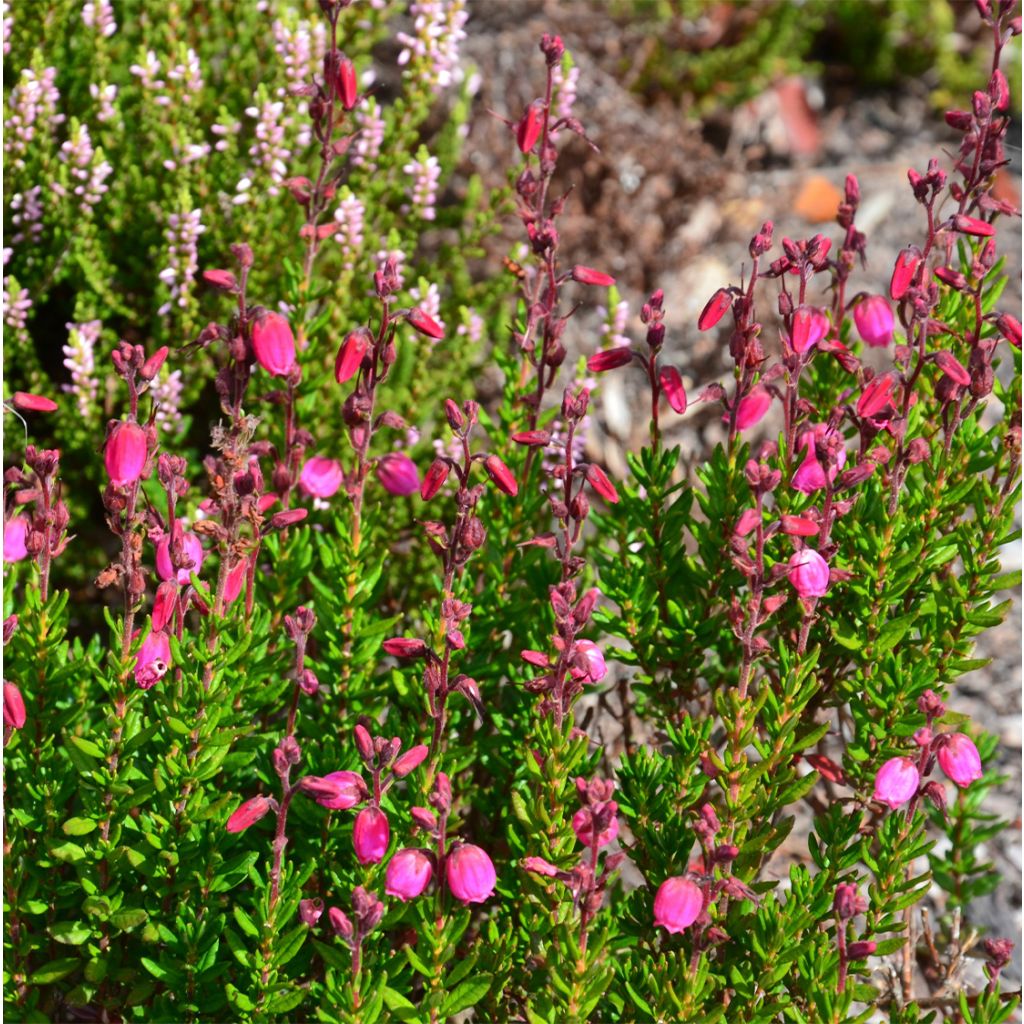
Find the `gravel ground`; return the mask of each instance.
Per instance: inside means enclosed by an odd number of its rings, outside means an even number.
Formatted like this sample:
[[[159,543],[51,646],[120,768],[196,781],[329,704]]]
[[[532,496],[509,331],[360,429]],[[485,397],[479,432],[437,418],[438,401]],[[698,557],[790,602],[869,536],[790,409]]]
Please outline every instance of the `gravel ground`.
[[[576,189],[560,225],[565,256],[615,273],[632,313],[626,333],[641,338],[637,310],[650,291],[660,286],[666,294],[669,355],[682,371],[689,391],[728,373],[718,337],[698,334],[694,321],[707,298],[722,284],[738,279],[749,239],[766,218],[776,222],[776,237],[805,238],[820,230],[838,241],[839,228],[816,215],[813,200],[856,173],[863,197],[856,223],[869,236],[868,267],[857,279],[855,288],[884,293],[897,251],[923,236],[923,212],[911,199],[906,180],[907,167],[923,168],[936,155],[948,169],[958,141],[929,103],[927,82],[907,82],[899,93],[830,96],[820,82],[789,80],[730,115],[703,126],[685,118],[673,104],[647,106],[624,88],[613,72],[619,56],[603,10],[590,4],[523,0],[472,2],[466,50],[486,72],[470,129],[468,148],[473,169],[495,184],[507,178],[498,155],[511,153],[506,129],[488,110],[514,118],[543,89],[543,66],[536,44],[543,32],[559,32],[582,72],[575,112],[601,150],[596,153],[580,141],[568,145],[561,174]],[[1008,777],[986,808],[1012,823],[986,851],[1004,881],[994,894],[973,904],[966,925],[1021,939],[1021,600],[1018,594],[1006,622],[979,639],[978,656],[992,658],[990,665],[961,679],[950,704],[1001,739],[996,767]],[[591,448],[615,474],[625,472],[623,452],[644,442],[647,420],[621,375],[609,374],[601,382]],[[723,439],[718,416],[698,409],[677,422],[669,440],[699,455]],[[1021,295],[1021,222],[1002,221],[999,250],[1008,257],[1010,284],[999,307],[1019,311]],[[592,314],[579,317],[569,342],[588,354],[602,344],[599,319]],[[1020,122],[1008,146],[1014,162],[999,184],[1004,197],[1020,203]],[[1021,567],[1020,542],[1003,552],[1007,568]],[[972,986],[981,981],[980,960],[969,960],[964,977]],[[1020,985],[1021,949],[1019,941],[1007,982]],[[935,891],[933,910],[942,911],[942,893]],[[604,722],[613,743],[615,727]]]

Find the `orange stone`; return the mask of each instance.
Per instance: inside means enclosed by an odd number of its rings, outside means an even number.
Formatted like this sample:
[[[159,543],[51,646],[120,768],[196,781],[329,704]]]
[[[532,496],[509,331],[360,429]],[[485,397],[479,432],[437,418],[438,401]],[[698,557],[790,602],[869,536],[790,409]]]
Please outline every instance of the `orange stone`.
[[[827,222],[835,219],[843,197],[839,189],[823,176],[812,176],[803,183],[794,203],[794,210],[808,222],[814,224]]]

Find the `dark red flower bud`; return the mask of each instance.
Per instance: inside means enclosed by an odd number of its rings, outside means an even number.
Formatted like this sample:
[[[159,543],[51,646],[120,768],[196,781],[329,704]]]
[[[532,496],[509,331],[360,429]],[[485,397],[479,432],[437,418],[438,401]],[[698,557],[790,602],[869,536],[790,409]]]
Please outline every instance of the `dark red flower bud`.
[[[382,646],[387,653],[397,657],[409,658],[422,657],[428,653],[428,647],[423,640],[412,638],[399,637],[385,640]]]
[[[150,381],[156,377],[164,363],[169,353],[169,348],[166,346],[162,346],[147,359],[142,365],[139,371],[140,377],[144,380]]]
[[[605,287],[609,287],[615,284],[615,278],[607,274],[592,268],[581,265],[575,265],[572,270],[571,275],[574,281],[584,284]]]
[[[891,405],[891,397],[895,382],[894,377],[890,374],[883,374],[872,379],[866,386],[857,404],[857,414],[863,417],[871,418]]]
[[[588,359],[587,368],[592,372],[603,372],[627,365],[632,360],[633,354],[631,349],[626,345],[597,352]]]
[[[444,329],[430,315],[420,308],[413,308],[406,316],[408,323],[418,332],[432,339],[440,339],[444,337]]]
[[[530,152],[534,147],[539,139],[543,123],[542,111],[544,107],[539,103],[532,103],[525,112],[516,127],[516,136],[517,144],[521,152],[525,154]]]
[[[549,432],[544,430],[532,430],[519,432],[511,435],[511,440],[519,444],[530,446],[542,446],[547,445],[550,441],[551,436]]]
[[[872,940],[861,940],[852,942],[847,946],[847,956],[849,960],[856,960],[863,959],[875,953],[878,944]]]
[[[335,363],[335,377],[338,384],[345,383],[357,373],[368,350],[372,339],[370,332],[363,326],[346,335],[338,351]]]
[[[704,308],[698,320],[698,329],[704,332],[717,324],[732,304],[732,294],[729,289],[721,288],[713,295]]]
[[[511,471],[497,455],[491,454],[484,461],[484,467],[494,484],[502,491],[510,496],[515,497],[518,492],[518,486]]]
[[[941,350],[934,354],[934,361],[944,373],[961,386],[966,386],[970,384],[971,379],[969,374],[959,361],[948,350]]]
[[[610,503],[616,503],[620,500],[617,491],[611,481],[600,467],[591,463],[586,467],[586,476],[589,483],[600,496]]]
[[[892,299],[898,300],[906,294],[922,262],[922,252],[915,246],[910,246],[899,253],[894,269],[890,285],[890,295]]]
[[[444,484],[450,472],[450,467],[447,461],[439,458],[432,463],[424,477],[420,490],[422,500],[427,501],[434,497]]]
[[[958,213],[953,219],[953,226],[955,230],[965,234],[981,237],[987,237],[995,235],[997,229],[991,224],[983,220]]]
[[[1022,331],[1021,322],[1009,314],[1005,313],[999,315],[996,321],[996,325],[1004,338],[1020,350],[1022,346]]]
[[[14,407],[20,411],[51,412],[57,410],[58,405],[52,400],[43,396],[18,391],[13,395],[12,402]]]
[[[675,366],[667,365],[662,367],[659,372],[659,382],[662,390],[672,409],[679,414],[685,413],[687,406],[687,397],[680,372]]]
[[[207,283],[216,288],[227,291],[233,291],[237,289],[237,281],[234,274],[227,270],[211,269],[203,272],[203,278]]]

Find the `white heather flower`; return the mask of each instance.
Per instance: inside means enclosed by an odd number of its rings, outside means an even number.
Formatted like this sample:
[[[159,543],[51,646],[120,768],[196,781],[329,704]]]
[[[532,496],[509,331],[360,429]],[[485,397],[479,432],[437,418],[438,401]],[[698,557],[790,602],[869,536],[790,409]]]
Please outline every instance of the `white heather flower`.
[[[3,51],[4,55],[8,54],[10,50],[10,37],[13,27],[13,19],[9,13],[9,3],[5,0],[0,7],[3,18]]]
[[[26,289],[21,288],[13,278],[3,277],[3,320],[6,327],[10,328],[19,341],[27,341],[26,327],[28,314],[32,307],[32,301]]]
[[[414,75],[422,75],[428,85],[444,88],[463,81],[464,73],[458,62],[460,44],[466,37],[464,26],[468,18],[464,0],[416,0],[409,9],[414,19],[414,34],[398,33],[397,39],[404,47],[398,58],[399,66],[410,65]]]
[[[84,212],[96,205],[107,190],[106,179],[112,172],[112,166],[104,160],[102,150],[94,150],[88,130],[87,125],[75,123],[72,127],[71,137],[61,145],[60,158],[69,168],[73,194],[80,198],[79,207]],[[59,193],[64,190],[56,189]]]
[[[351,191],[347,186],[343,186],[340,193],[340,199],[335,214],[335,219],[340,226],[333,236],[341,247],[343,265],[346,271],[353,270],[364,241],[363,235],[365,211],[364,205]]]
[[[63,385],[64,392],[74,394],[77,409],[83,418],[89,417],[98,396],[99,385],[95,372],[95,348],[103,325],[99,319],[80,323],[66,323],[69,333],[68,344],[62,347],[65,355],[64,365],[71,373],[72,383]]]
[[[609,343],[616,347],[628,346],[631,342],[629,338],[623,334],[629,315],[628,303],[624,300],[617,303],[611,312],[602,307],[597,307],[597,312],[604,320],[602,328],[602,334]]]
[[[154,419],[158,429],[168,431],[174,434],[179,431],[182,421],[182,415],[179,408],[183,389],[182,370],[168,372],[165,366],[157,378],[151,382],[150,391],[155,411]]]
[[[196,53],[190,48],[186,48],[183,52],[180,62],[169,69],[167,75],[169,81],[182,84],[178,91],[181,100],[188,103],[202,91],[203,82],[200,59]]]
[[[11,90],[8,106],[11,114],[4,123],[4,150],[15,160],[15,166],[23,166],[23,157],[35,137],[38,128],[52,133],[64,120],[64,116],[57,112],[60,95],[55,83],[57,69],[50,67],[37,72],[32,68],[22,69],[20,82]]]
[[[167,85],[160,76],[161,72],[161,62],[153,50],[149,50],[140,55],[138,62],[130,66],[130,73],[136,76],[139,80],[140,86],[146,91],[154,94],[153,102],[160,106],[170,105],[171,99],[164,91]]]
[[[159,272],[158,277],[168,287],[170,294],[169,299],[158,311],[160,315],[167,315],[175,305],[181,308],[187,307],[189,299],[189,288],[198,267],[197,247],[199,235],[206,230],[201,221],[201,211],[197,209],[177,214],[168,214],[165,234],[168,244],[168,266]]]
[[[380,114],[380,108],[375,98],[367,97],[355,109],[355,120],[360,130],[355,142],[352,163],[357,166],[374,167],[383,143],[386,124]]]
[[[563,69],[562,64],[556,64],[552,70],[552,79],[555,91],[553,104],[555,115],[558,119],[571,117],[573,109],[577,96],[577,86],[580,70],[577,66],[571,67],[567,74]]]
[[[441,171],[438,159],[433,156],[428,156],[425,147],[420,147],[417,158],[403,167],[404,172],[413,178],[411,193],[411,206],[405,209],[418,213],[421,218],[428,221],[434,220],[436,216],[434,204],[436,200],[437,186]]]
[[[88,27],[95,30],[104,37],[110,37],[118,30],[111,3],[107,0],[86,0],[82,9],[82,21]]]
[[[471,309],[467,310],[463,310],[467,317],[468,323],[464,323],[459,325],[456,331],[456,335],[464,337],[473,345],[478,344],[483,335],[484,319],[475,311]]]
[[[292,154],[284,141],[288,120],[283,118],[284,102],[265,99],[260,105],[246,108],[246,115],[257,120],[255,130],[256,140],[248,152],[255,162],[269,177],[272,183],[267,190],[270,195],[277,195],[279,191],[278,187],[287,175],[287,163]]]
[[[23,193],[16,193],[11,198],[9,206],[12,216],[12,226],[18,231],[11,239],[12,245],[17,245],[25,241],[32,243],[39,238],[43,230],[43,218],[42,185],[37,185]]]
[[[413,305],[419,307],[436,321],[444,331],[446,325],[440,316],[440,294],[436,284],[430,284],[423,291],[417,285],[410,288],[409,293],[413,301]],[[430,339],[432,344],[436,344],[438,339]]]

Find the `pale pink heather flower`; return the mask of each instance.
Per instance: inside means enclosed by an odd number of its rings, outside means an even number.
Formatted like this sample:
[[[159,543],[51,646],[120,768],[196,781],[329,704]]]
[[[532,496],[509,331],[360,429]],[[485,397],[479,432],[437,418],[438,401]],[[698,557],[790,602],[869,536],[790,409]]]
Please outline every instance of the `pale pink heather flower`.
[[[277,195],[281,183],[287,175],[287,165],[293,154],[285,142],[286,131],[291,123],[290,118],[284,116],[284,102],[265,99],[258,105],[245,108],[246,115],[256,120],[255,141],[248,151],[256,166],[266,174],[271,183],[267,190],[269,195]]]
[[[49,67],[38,71],[32,68],[23,69],[18,84],[12,89],[8,103],[9,117],[4,123],[4,151],[13,158],[15,167],[24,166],[24,157],[36,135],[37,129],[41,129],[51,135],[64,120],[64,115],[58,113],[60,94],[56,86],[56,68]]]
[[[155,412],[154,421],[158,429],[177,434],[180,430],[183,421],[180,404],[184,386],[181,370],[169,371],[165,368],[150,384],[150,390]]]
[[[372,805],[362,809],[356,817],[353,829],[353,842],[356,856],[361,864],[377,863],[382,860],[387,850],[390,838],[390,828],[386,814],[377,806]]]
[[[130,66],[129,71],[139,79],[139,83],[143,90],[153,94],[152,102],[158,106],[169,106],[172,98],[165,92],[166,84],[161,77],[161,63],[154,50],[149,50],[139,56],[139,62]]]
[[[89,88],[90,96],[97,104],[96,120],[101,124],[113,121],[118,115],[114,105],[118,94],[118,86],[111,84],[102,84],[90,83]]]
[[[894,809],[909,801],[917,792],[920,781],[920,775],[913,761],[907,757],[897,757],[891,759],[881,766],[876,776],[874,792],[874,798]]]
[[[60,147],[60,159],[67,167],[72,193],[79,198],[79,208],[84,212],[97,204],[107,190],[106,180],[114,169],[103,158],[102,152],[94,150],[87,126],[73,121],[70,136]],[[56,194],[63,195],[66,191],[63,185],[55,183],[51,186]]]
[[[572,117],[573,109],[577,96],[577,85],[581,69],[575,66],[570,66],[566,73],[565,68],[566,60],[563,56],[563,61],[552,68],[552,78],[554,89],[554,96],[553,105],[555,118],[559,119]]]
[[[3,314],[4,324],[22,338],[27,339],[26,326],[29,312],[33,304],[27,290],[20,287],[14,279],[9,277],[3,277]]]
[[[629,318],[629,305],[626,300],[618,301],[612,309],[607,310],[603,307],[598,307],[597,312],[603,319],[602,334],[612,347],[628,347],[631,343],[629,338],[623,333]]]
[[[397,289],[402,289],[404,285],[403,269],[406,259],[404,252],[398,249],[393,249],[389,250],[380,250],[375,255],[378,267],[382,267],[389,260],[393,261]]]
[[[201,209],[168,214],[165,235],[168,245],[168,265],[157,275],[170,291],[169,300],[158,309],[159,315],[166,315],[176,306],[182,309],[188,308],[195,274],[198,268],[198,238],[206,229],[201,220]]]
[[[13,18],[9,15],[10,6],[7,0],[4,0],[1,7],[3,20],[3,51],[4,55],[8,54],[10,50],[10,38],[13,28]]]
[[[301,489],[311,497],[325,499],[333,496],[340,489],[344,476],[341,465],[337,460],[324,456],[313,456],[306,461],[301,471],[299,481]]]
[[[200,538],[195,533],[187,532],[182,535],[184,558],[188,564],[178,569],[176,575],[171,558],[171,537],[165,536],[156,543],[156,569],[161,580],[176,580],[180,586],[189,585],[192,573],[198,574],[204,558],[204,552]]]
[[[446,862],[446,875],[448,887],[454,897],[466,904],[483,902],[492,895],[496,884],[496,872],[493,864],[487,853],[479,847],[471,844],[459,844],[449,852]]]
[[[463,81],[464,73],[458,62],[460,44],[466,37],[464,26],[468,17],[464,0],[416,0],[409,9],[414,19],[414,31],[412,35],[400,31],[397,37],[403,48],[398,57],[399,66],[410,65],[411,73],[431,85],[443,88]]]
[[[983,772],[979,753],[973,741],[963,733],[954,733],[940,738],[938,746],[937,757],[940,766],[946,775],[957,785],[963,788],[969,786],[972,781],[982,778]]]
[[[693,881],[681,875],[666,879],[660,886],[654,900],[654,926],[663,927],[672,934],[680,933],[693,924],[701,912],[703,905],[703,897],[700,887]]]
[[[203,81],[199,56],[190,48],[186,48],[182,54],[180,62],[168,68],[167,79],[179,86],[176,90],[178,101],[186,103],[190,103],[199,95],[203,87]]]
[[[410,197],[411,205],[404,208],[407,212],[413,212],[424,220],[433,221],[436,217],[435,204],[441,168],[437,157],[428,155],[426,148],[421,146],[415,159],[404,165],[403,171],[413,179]]]
[[[467,309],[463,307],[459,311],[466,320],[456,328],[456,335],[465,338],[470,344],[475,345],[481,341],[485,324],[483,319],[474,309]]]
[[[430,882],[433,875],[433,860],[426,850],[412,848],[397,851],[388,863],[385,880],[385,893],[404,901],[415,898],[422,894]]]
[[[26,559],[27,553],[26,542],[30,526],[28,518],[23,515],[16,515],[4,523],[3,550],[3,562],[11,563]]]
[[[110,38],[117,30],[117,25],[110,0],[86,0],[82,8],[82,20],[85,25],[104,37]]]
[[[885,347],[893,341],[895,321],[891,307],[882,295],[869,295],[854,307],[853,315],[859,334],[866,344],[872,347]]]
[[[352,158],[353,165],[371,168],[375,166],[383,144],[386,126],[376,99],[368,96],[355,109],[355,121],[360,130],[355,142]]]
[[[11,245],[16,246],[25,241],[32,243],[39,239],[43,231],[43,216],[44,210],[42,198],[43,193],[42,186],[36,185],[22,193],[16,193],[11,197],[10,206],[12,225],[17,231],[10,239]]]
[[[339,202],[335,214],[335,219],[340,226],[333,236],[341,247],[343,268],[351,273],[362,249],[364,238],[363,232],[364,228],[365,208],[363,204],[351,191],[347,186],[343,186],[339,193]]]
[[[151,629],[136,655],[134,678],[140,689],[147,690],[156,684],[166,673],[171,663],[171,653],[168,635],[164,632]]]
[[[287,84],[279,87],[277,94],[282,99],[288,95],[288,87],[304,85],[313,74],[320,71],[323,58],[327,48],[327,28],[322,19],[312,19],[298,18],[294,9],[287,9],[271,24],[275,50],[284,66],[284,76]]]
[[[794,553],[789,562],[789,581],[801,597],[821,597],[827,592],[829,581],[829,568],[827,562],[818,552],[808,547]]]

